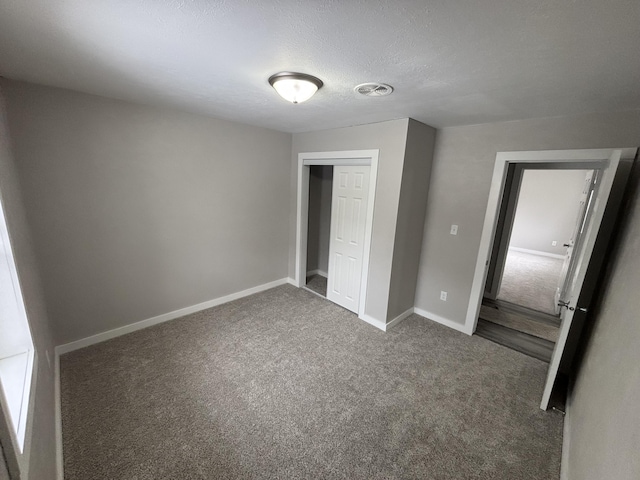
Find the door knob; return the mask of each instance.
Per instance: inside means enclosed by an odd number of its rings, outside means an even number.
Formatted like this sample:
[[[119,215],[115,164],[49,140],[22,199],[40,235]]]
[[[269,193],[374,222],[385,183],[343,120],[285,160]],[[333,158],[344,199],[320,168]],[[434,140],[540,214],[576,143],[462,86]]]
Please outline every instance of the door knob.
[[[566,243],[562,245],[564,246],[562,247],[568,247],[572,246],[568,243]]]

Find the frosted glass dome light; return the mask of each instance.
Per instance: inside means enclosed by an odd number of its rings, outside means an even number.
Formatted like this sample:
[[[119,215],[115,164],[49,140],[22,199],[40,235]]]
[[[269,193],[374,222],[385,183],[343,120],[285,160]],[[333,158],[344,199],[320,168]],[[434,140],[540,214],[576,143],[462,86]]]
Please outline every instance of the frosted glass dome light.
[[[281,72],[271,76],[269,79],[270,84],[282,98],[294,104],[301,103],[309,99],[323,86],[323,82],[319,79],[310,75],[300,73],[288,72]]]

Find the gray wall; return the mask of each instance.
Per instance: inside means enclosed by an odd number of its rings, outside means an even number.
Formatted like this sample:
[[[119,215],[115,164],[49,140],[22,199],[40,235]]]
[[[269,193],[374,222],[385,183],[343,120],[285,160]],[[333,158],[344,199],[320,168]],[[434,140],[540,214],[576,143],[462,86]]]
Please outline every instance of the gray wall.
[[[551,254],[562,255],[566,254],[566,248],[562,246],[571,239],[577,219],[580,198],[584,187],[587,170],[525,170],[522,180],[510,242],[510,246],[533,250]],[[557,246],[552,246],[553,240],[557,241]]]
[[[570,440],[567,457],[568,478],[572,480],[597,480],[605,478],[619,480],[634,480],[640,478],[640,458],[637,453],[640,442],[640,357],[640,324],[638,313],[640,309],[640,297],[638,293],[640,286],[640,165],[636,165],[636,174],[631,182],[635,189],[635,195],[628,206],[622,208],[626,215],[622,234],[609,270],[607,283],[592,335],[569,399],[570,405],[567,418]]]
[[[291,139],[290,134],[159,108],[148,107],[64,90],[3,80],[7,98],[9,125],[29,220],[42,273],[44,290],[58,345],[286,277],[287,273]]]
[[[417,292],[415,303],[417,307],[463,325],[468,305],[495,160],[497,151],[623,147],[636,146],[640,143],[640,111],[536,119],[472,126],[445,128],[438,131],[428,201]],[[449,234],[451,223],[460,225],[457,237]],[[448,302],[438,300],[441,289],[449,292]]]
[[[25,446],[25,453],[17,456],[22,472],[29,471],[29,480],[49,480],[54,477],[55,467],[54,383],[53,378],[53,341],[42,289],[40,276],[32,241],[32,233],[28,227],[23,201],[23,191],[20,187],[5,114],[4,84],[0,84],[0,192],[26,309],[28,319],[36,351],[34,383],[32,382],[30,409]],[[0,414],[0,441],[5,449],[9,450],[9,441],[7,437],[7,426]],[[46,361],[48,351],[52,364]]]
[[[289,276],[295,277],[295,250],[296,204],[298,154],[302,152],[311,152],[374,149],[380,149],[372,234],[369,279],[364,313],[385,324],[387,318],[388,304],[396,225],[405,148],[409,119],[402,119],[380,123],[314,132],[294,134],[290,177],[291,185],[290,203]]]
[[[387,320],[390,321],[407,310],[413,308],[417,283],[419,261],[422,247],[423,232],[427,198],[436,132],[434,128],[410,119],[408,129],[397,221],[396,234],[395,238]]]
[[[0,480],[10,480],[6,464],[3,457],[0,456]]]
[[[307,262],[307,271],[318,270],[324,273],[328,272],[328,266],[330,235],[333,170],[332,166],[317,166],[310,166],[309,191],[309,202]]]

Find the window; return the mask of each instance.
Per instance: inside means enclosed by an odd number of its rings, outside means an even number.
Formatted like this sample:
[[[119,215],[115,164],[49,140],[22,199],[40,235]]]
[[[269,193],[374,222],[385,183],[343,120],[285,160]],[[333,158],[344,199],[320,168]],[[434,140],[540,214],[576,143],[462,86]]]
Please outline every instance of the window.
[[[0,394],[3,409],[15,435],[17,446],[22,454],[24,443],[28,405],[34,357],[34,347],[27,319],[24,303],[8,233],[4,211],[0,202],[0,388]]]

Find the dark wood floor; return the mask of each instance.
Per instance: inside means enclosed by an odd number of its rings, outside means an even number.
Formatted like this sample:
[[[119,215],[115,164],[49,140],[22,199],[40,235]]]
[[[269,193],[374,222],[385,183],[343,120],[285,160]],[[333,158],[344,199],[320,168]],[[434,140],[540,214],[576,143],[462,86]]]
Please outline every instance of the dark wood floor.
[[[484,298],[476,331],[478,335],[505,346],[546,362],[550,361],[559,330],[560,318],[506,302],[486,299]]]

